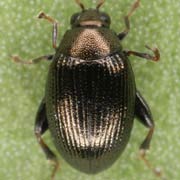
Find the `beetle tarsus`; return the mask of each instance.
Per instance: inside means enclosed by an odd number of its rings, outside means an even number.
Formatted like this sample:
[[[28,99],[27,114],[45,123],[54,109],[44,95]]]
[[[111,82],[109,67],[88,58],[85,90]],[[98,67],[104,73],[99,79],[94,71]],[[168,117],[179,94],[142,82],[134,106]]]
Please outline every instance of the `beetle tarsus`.
[[[140,0],[136,0],[132,6],[130,10],[131,11],[129,11],[127,16],[129,17],[132,16],[133,12],[138,8],[140,4]]]
[[[57,20],[56,20],[53,18],[49,16],[43,12],[40,12],[37,17],[40,19],[45,19],[49,22],[53,24],[52,37],[52,45],[55,50],[57,47],[56,43],[57,41],[58,28],[58,24]]]
[[[28,65],[32,64],[36,64],[42,61],[42,60],[46,60],[49,61],[53,59],[54,55],[52,54],[50,55],[44,55],[34,59],[28,60],[24,60],[20,57],[17,55],[13,55],[9,57],[14,61],[14,62],[22,64],[30,64]]]
[[[152,48],[147,45],[145,45],[146,48],[152,51],[153,51],[154,55],[154,56],[149,55],[149,58],[153,60],[154,61],[159,61],[160,59],[160,53],[157,47]]]
[[[124,50],[123,52],[128,56],[132,55],[136,56],[149,60],[155,61],[159,61],[160,59],[160,53],[158,49],[159,48],[150,48],[150,47],[146,45],[145,47],[150,50],[153,51],[154,55],[151,55],[147,53],[143,53],[129,50]]]
[[[166,180],[166,178],[164,177],[162,172],[160,168],[154,168],[151,164],[146,158],[146,151],[148,151],[144,149],[140,149],[139,154],[140,159],[144,161],[145,165],[154,173],[156,177],[160,178],[162,180]]]

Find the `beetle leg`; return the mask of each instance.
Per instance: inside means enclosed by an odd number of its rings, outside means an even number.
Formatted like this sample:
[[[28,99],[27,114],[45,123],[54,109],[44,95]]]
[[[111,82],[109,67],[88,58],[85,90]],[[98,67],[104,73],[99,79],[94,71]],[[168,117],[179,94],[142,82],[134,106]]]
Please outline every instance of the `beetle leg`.
[[[154,131],[154,127],[155,127],[152,115],[150,109],[147,104],[145,100],[137,90],[136,95],[135,110],[135,114],[138,119],[142,124],[148,128],[149,128],[149,131],[146,137],[140,147],[140,158],[144,161],[148,168],[150,168],[155,174],[157,176],[163,179],[162,177],[162,173],[159,169],[152,167],[152,166],[146,158],[145,159],[146,152],[149,148],[152,137]]]
[[[136,0],[132,6],[130,10],[126,16],[124,18],[125,26],[125,30],[118,35],[118,38],[121,40],[123,40],[129,32],[130,30],[130,23],[129,19],[131,15],[132,17],[133,12],[139,7],[140,1],[141,0]]]
[[[59,164],[56,156],[46,144],[42,138],[42,136],[48,128],[48,124],[46,114],[45,103],[43,99],[39,107],[36,117],[34,132],[38,142],[45,154],[48,160],[53,164],[54,168],[51,176],[51,180],[53,180],[56,173],[59,167]]]
[[[52,45],[55,50],[57,48],[56,44],[57,40],[58,28],[58,22],[54,19],[51,17],[47,15],[43,12],[40,12],[38,16],[38,18],[42,19],[42,18],[47,20],[51,23],[53,24],[52,39]]]
[[[25,64],[36,64],[43,60],[45,60],[49,61],[53,59],[54,55],[50,54],[52,55],[47,55],[41,56],[37,58],[25,61],[21,59],[22,58],[16,55],[12,55],[11,58],[13,61],[18,63]]]
[[[142,53],[134,51],[125,50],[123,51],[127,56],[132,55],[133,55],[143,58],[150,60],[157,61],[160,59],[160,53],[158,49],[159,48],[154,47],[156,48],[150,48],[150,47],[146,45],[145,47],[150,50],[153,51],[154,55],[155,56],[146,53]]]

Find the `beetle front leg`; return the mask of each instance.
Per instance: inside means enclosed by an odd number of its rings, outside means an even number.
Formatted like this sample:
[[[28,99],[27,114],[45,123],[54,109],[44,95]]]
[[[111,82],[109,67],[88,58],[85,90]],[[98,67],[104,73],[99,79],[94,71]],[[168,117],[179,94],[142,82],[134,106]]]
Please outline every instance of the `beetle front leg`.
[[[146,45],[145,47],[150,50],[154,53],[154,56],[147,53],[143,53],[134,51],[125,50],[122,52],[126,53],[124,54],[128,56],[133,55],[143,58],[148,59],[146,60],[151,60],[156,61],[160,60],[160,53],[158,49],[159,48],[150,48],[150,47]]]
[[[57,47],[56,43],[57,41],[58,27],[58,22],[56,20],[51,17],[47,15],[43,12],[40,12],[38,16],[39,19],[43,19],[42,18],[47,20],[51,23],[53,24],[52,39],[52,45],[55,50]]]
[[[154,127],[155,127],[152,115],[149,107],[145,100],[137,90],[136,94],[135,109],[135,114],[138,119],[142,124],[148,128],[149,128],[148,134],[147,135],[140,147],[140,157],[145,163],[148,167],[149,168],[155,173],[155,175],[163,179],[162,174],[162,173],[159,169],[152,167],[152,166],[146,158],[145,159],[146,152],[149,148],[152,137],[154,131]]]
[[[140,2],[140,0],[136,0],[132,6],[130,10],[126,16],[124,18],[125,26],[125,30],[118,35],[118,37],[121,41],[122,40],[126,37],[130,30],[130,23],[129,19],[130,17],[133,13],[139,6]]]
[[[14,62],[24,64],[36,64],[43,60],[51,61],[53,59],[54,55],[50,54],[52,55],[47,55],[41,56],[37,58],[31,60],[27,60],[27,61],[20,59],[22,58],[16,55],[12,55],[11,58]]]
[[[51,176],[51,180],[53,180],[56,173],[58,169],[59,165],[58,161],[56,156],[46,144],[42,138],[42,136],[48,129],[48,124],[46,115],[45,102],[44,100],[43,100],[40,105],[37,114],[35,123],[35,127],[34,132],[39,144],[44,152],[48,160],[53,164],[54,168]]]

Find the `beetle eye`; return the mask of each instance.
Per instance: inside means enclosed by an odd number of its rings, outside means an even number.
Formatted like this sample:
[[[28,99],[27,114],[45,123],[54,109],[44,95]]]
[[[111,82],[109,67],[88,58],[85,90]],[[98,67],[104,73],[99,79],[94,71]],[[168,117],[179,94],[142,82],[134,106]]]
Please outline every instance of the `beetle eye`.
[[[102,15],[100,16],[102,17],[100,17],[103,22],[109,25],[110,23],[110,17],[108,15],[104,14]]]
[[[75,14],[71,16],[71,20],[70,21],[71,25],[75,23],[77,19],[78,20],[80,16],[80,13],[75,13]]]

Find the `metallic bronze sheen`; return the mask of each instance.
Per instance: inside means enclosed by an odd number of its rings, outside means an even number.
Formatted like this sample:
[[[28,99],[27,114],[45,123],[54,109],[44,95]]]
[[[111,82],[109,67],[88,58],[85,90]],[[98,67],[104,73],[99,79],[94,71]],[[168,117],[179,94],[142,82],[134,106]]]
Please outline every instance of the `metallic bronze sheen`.
[[[120,42],[126,37],[130,29],[130,24],[129,19],[132,14],[139,5],[140,0],[136,0],[128,13],[125,17],[125,29],[118,34],[110,29],[111,19],[109,15],[99,10],[100,6],[104,3],[104,0],[99,0],[95,9],[86,9],[80,0],[76,0],[77,4],[81,7],[81,12],[77,12],[72,15],[70,21],[71,29],[66,31],[60,43],[59,47],[56,46],[58,21],[42,12],[37,16],[46,20],[53,24],[52,42],[55,50],[55,54],[44,55],[29,61],[24,61],[18,56],[11,56],[14,61],[25,64],[34,64],[44,60],[52,60],[49,69],[46,85],[45,95],[42,100],[36,115],[34,131],[37,140],[45,154],[47,159],[52,162],[54,167],[51,176],[51,180],[54,180],[55,175],[59,167],[58,159],[56,155],[46,143],[42,136],[49,129],[57,149],[65,160],[76,169],[88,174],[95,174],[111,166],[123,151],[128,143],[133,124],[134,118],[137,117],[139,121],[149,129],[149,130],[140,147],[140,156],[148,168],[152,170],[155,175],[163,179],[160,171],[150,165],[149,161],[145,158],[146,150],[149,149],[150,144],[154,130],[154,121],[149,107],[142,95],[136,88],[134,75],[129,61],[128,56],[133,55],[150,60],[158,61],[160,57],[158,49],[145,46],[154,53],[154,55],[123,49]]]
[[[73,29],[66,32],[62,40],[58,49],[58,54],[64,54],[64,55],[80,59],[89,60],[93,60],[103,58],[115,52],[121,51],[122,47],[121,48],[120,42],[117,36],[118,35],[114,32],[107,28],[87,27],[86,28],[82,27],[78,27]],[[56,59],[58,55],[56,53],[55,57]]]
[[[129,61],[121,49],[118,38],[113,31],[102,28],[92,28],[83,29],[77,28],[71,30],[66,33],[62,41],[51,65],[49,71],[46,89],[46,108],[49,128],[54,139],[54,143],[62,156],[70,164],[81,171],[88,173],[96,173],[110,166],[114,162],[124,149],[129,139],[130,133],[132,128],[134,115],[135,93],[135,87],[134,76]]]

